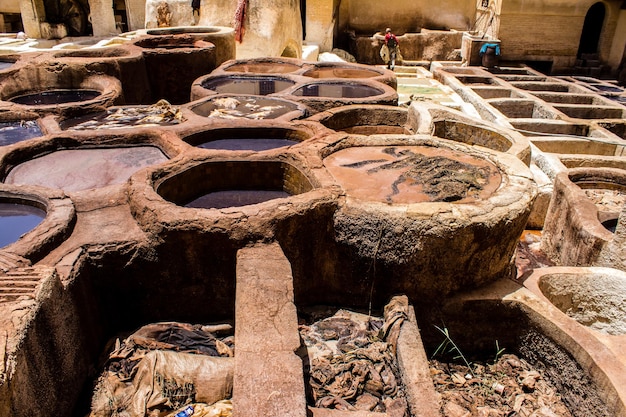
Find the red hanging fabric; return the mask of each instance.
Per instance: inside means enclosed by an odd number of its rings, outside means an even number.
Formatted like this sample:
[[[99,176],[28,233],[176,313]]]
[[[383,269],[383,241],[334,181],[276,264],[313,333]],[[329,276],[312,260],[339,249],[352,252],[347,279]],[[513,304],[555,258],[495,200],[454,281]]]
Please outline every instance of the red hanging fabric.
[[[243,35],[245,31],[244,26],[245,13],[247,4],[247,0],[238,0],[237,8],[235,14],[235,40],[240,43],[242,42]]]

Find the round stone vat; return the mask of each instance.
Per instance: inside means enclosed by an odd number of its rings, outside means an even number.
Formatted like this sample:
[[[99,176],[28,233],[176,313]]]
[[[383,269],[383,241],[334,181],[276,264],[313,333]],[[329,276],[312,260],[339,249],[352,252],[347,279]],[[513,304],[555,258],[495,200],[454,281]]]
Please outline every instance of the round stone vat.
[[[110,47],[92,48],[73,50],[64,50],[53,53],[53,60],[67,65],[84,66],[91,68],[97,68],[98,72],[119,79],[122,85],[124,104],[146,104],[152,102],[148,74],[146,70],[142,49],[131,44],[123,44]]]
[[[187,106],[197,115],[229,122],[234,119],[253,120],[281,120],[288,121],[305,117],[309,114],[309,110],[304,104],[283,99],[276,97],[254,96],[225,95],[210,96],[203,100],[195,101]]]
[[[154,36],[189,35],[200,41],[208,42],[215,45],[215,65],[216,67],[227,61],[236,58],[236,52],[235,35],[233,27],[219,26],[178,26],[175,27],[151,29],[146,31],[147,35]]]
[[[195,79],[209,73],[216,68],[216,45],[204,40],[198,35],[184,33],[180,34],[153,36],[148,35],[137,38],[132,44],[142,48],[150,87],[152,95],[152,103],[164,98],[174,104],[181,104],[189,101],[191,87]]]
[[[5,251],[30,260],[34,262],[40,259],[69,236],[75,217],[74,207],[70,199],[60,192],[32,187],[18,187],[0,183],[0,232],[0,251]]]
[[[191,100],[196,100],[210,95],[217,94],[244,95],[257,95],[264,96],[281,92],[288,88],[293,86],[296,82],[286,77],[269,75],[208,75],[195,81],[191,93]]]
[[[36,114],[18,114],[11,112],[7,112],[6,114],[0,115],[0,146],[7,146],[15,143],[44,135],[44,131],[43,131]]]
[[[207,209],[214,208],[218,209],[245,206],[288,197],[297,194],[304,193],[312,189],[312,185],[303,173],[292,165],[277,161],[219,161],[200,164],[166,180],[157,189],[157,193],[166,200],[181,206]]]
[[[542,250],[558,265],[580,266],[603,265],[606,260],[615,259],[620,266],[615,266],[621,269],[625,264],[626,250],[620,243],[622,234],[619,230],[619,221],[615,228],[615,234],[602,223],[618,218],[626,204],[626,174],[624,170],[611,168],[573,168],[556,175],[554,183],[554,189],[545,219],[541,243]]]
[[[201,148],[219,150],[242,151],[263,151],[295,145],[311,137],[312,133],[301,129],[297,129],[289,127],[250,126],[246,127],[231,127],[207,130],[183,137],[184,141],[194,146]]]
[[[15,111],[28,111],[40,114],[63,114],[69,112],[73,114],[80,114],[87,113],[95,107],[108,107],[123,99],[121,83],[118,79],[104,75],[96,75],[86,76],[67,68],[54,76],[47,73],[44,68],[30,67],[23,67],[15,76],[0,82],[0,99],[6,102],[0,106]]]
[[[624,271],[606,268],[597,268],[585,274],[579,272],[573,273],[554,273],[542,275],[538,282],[539,289],[548,300],[560,310],[584,326],[609,335],[626,335],[626,275]]]
[[[301,60],[285,58],[276,58],[264,57],[266,58],[261,58],[242,60],[235,60],[226,62],[217,69],[215,73],[221,72],[232,73],[275,74],[281,74],[294,73],[298,71],[302,68],[303,64]]]
[[[336,107],[354,104],[370,104],[397,105],[398,97],[396,90],[388,85],[379,82],[366,80],[360,81],[352,81],[321,80],[295,86],[288,90],[280,94],[291,100],[302,102],[317,112],[324,111]]]
[[[551,385],[560,396],[571,415],[578,417],[623,415],[626,411],[625,395],[626,369],[624,362],[605,342],[556,309],[542,296],[504,279],[482,289],[457,296],[444,302],[436,313],[427,313],[422,317],[416,311],[422,337],[429,357],[446,338],[434,325],[441,327],[443,322],[449,335],[464,357],[471,361],[480,357],[486,363],[493,363],[497,349],[504,348],[503,354],[514,354],[535,368],[543,381]],[[458,357],[450,362],[458,363]]]
[[[6,154],[0,162],[2,170],[2,177],[7,184],[24,185],[33,185],[72,192],[101,188],[124,183],[135,172],[145,167],[165,162],[169,159],[165,152],[171,153],[176,151],[163,138],[162,134],[145,132],[123,136],[105,136],[86,138],[82,141],[66,136],[50,137],[36,148],[16,148]]]
[[[50,105],[54,105],[92,100],[99,96],[100,92],[95,90],[81,89],[56,89],[33,93],[29,93],[17,96],[11,97],[9,101],[20,104],[29,106]]]
[[[537,188],[528,167],[511,155],[486,149],[420,135],[402,136],[385,135],[381,136],[350,136],[321,150],[325,167],[345,194],[345,202],[333,216],[332,224],[334,247],[330,254],[324,251],[324,265],[332,265],[333,274],[322,278],[324,291],[305,280],[300,285],[309,298],[339,296],[340,288],[350,287],[354,299],[369,299],[373,295],[378,302],[401,292],[412,298],[428,297],[435,300],[452,292],[479,286],[511,274],[514,268],[512,261],[519,238],[525,226],[537,193]],[[308,268],[288,254],[298,272],[307,277],[305,269],[326,268],[318,264],[321,260],[309,259]],[[340,260],[351,259],[349,263]]]
[[[408,109],[395,106],[373,105],[351,105],[334,108],[314,115],[306,120],[317,122],[332,130],[345,132],[351,134],[373,135],[374,134],[410,134],[414,133],[408,123]]]
[[[520,133],[513,130],[506,129],[491,123],[469,118],[463,113],[439,105],[428,103],[414,103],[408,109],[408,123],[416,133],[432,134],[437,137],[463,143],[485,147],[496,151],[509,153],[515,156],[530,166],[531,153],[530,141]]]
[[[395,88],[397,87],[397,79],[392,71],[373,66],[351,63],[320,62],[315,64],[312,68],[308,69],[301,74],[303,76],[318,79],[343,79],[348,80],[369,79],[376,80]]]

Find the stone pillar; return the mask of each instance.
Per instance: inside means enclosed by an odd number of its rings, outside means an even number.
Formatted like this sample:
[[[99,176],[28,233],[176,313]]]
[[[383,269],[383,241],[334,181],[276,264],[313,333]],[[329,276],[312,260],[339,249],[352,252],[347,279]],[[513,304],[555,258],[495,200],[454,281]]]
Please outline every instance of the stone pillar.
[[[263,417],[303,417],[307,416],[302,361],[294,352],[301,346],[297,324],[297,314],[294,302],[292,270],[278,243],[241,249],[237,255],[236,276],[235,338],[237,345],[235,356],[235,372],[233,386],[233,416],[238,417],[248,416]]]
[[[127,31],[133,31],[145,28],[145,6],[146,2],[143,0],[126,0],[126,10],[127,14],[128,26]]]
[[[333,39],[335,20],[333,17],[333,0],[307,0],[306,35],[306,41],[311,44],[315,44],[319,45],[320,51],[325,52],[331,51],[333,46]]]
[[[45,20],[45,10],[43,0],[20,0],[20,11],[24,28],[24,31],[29,38],[42,38],[40,23]]]
[[[93,36],[100,36],[115,35],[117,32],[115,22],[114,13],[111,0],[89,0],[90,10],[90,14],[93,31]]]

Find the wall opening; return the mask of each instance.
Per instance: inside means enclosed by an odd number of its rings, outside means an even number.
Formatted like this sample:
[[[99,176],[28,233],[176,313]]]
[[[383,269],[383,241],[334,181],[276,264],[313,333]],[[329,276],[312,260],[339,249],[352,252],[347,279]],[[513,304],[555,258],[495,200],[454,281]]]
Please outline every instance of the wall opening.
[[[585,18],[583,29],[581,35],[577,57],[581,58],[583,54],[596,54],[598,51],[598,46],[606,12],[605,7],[602,3],[598,2],[591,6]]]

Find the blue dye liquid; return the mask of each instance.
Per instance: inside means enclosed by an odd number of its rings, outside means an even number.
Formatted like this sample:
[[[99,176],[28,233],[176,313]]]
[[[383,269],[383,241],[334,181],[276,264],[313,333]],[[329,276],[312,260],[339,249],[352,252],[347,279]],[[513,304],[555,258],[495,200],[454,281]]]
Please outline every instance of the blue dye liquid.
[[[16,242],[23,234],[28,232],[34,228],[45,218],[46,214],[43,210],[28,205],[12,203],[0,203],[0,248]]]
[[[263,202],[279,198],[289,197],[290,194],[281,190],[227,190],[223,191],[219,191],[206,194],[191,202],[185,205],[185,207],[196,208],[215,208],[219,209],[223,208],[244,206]]]
[[[244,150],[261,151],[293,145],[299,143],[298,142],[286,139],[266,139],[260,138],[258,139],[223,139],[211,141],[198,145],[199,148],[222,150],[233,150],[231,151]]]
[[[25,105],[45,105],[60,104],[74,102],[79,102],[91,100],[99,96],[101,94],[97,91],[89,90],[51,90],[38,93],[28,94],[10,98],[9,101]]]
[[[24,122],[18,122],[0,123],[0,146],[5,146],[35,137],[42,136],[42,132],[38,124],[34,121],[28,121]]]

